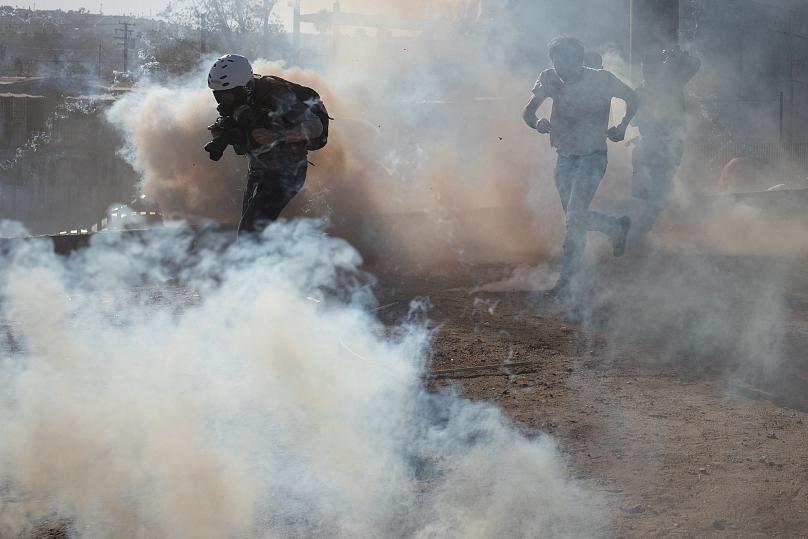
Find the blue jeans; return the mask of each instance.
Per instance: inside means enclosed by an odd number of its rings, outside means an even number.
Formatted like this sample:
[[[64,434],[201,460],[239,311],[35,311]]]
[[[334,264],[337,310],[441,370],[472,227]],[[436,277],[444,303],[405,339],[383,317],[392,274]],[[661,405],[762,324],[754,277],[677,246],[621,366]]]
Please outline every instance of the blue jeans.
[[[565,213],[565,223],[566,233],[563,249],[563,256],[560,280],[568,281],[572,279],[580,264],[584,253],[587,231],[598,231],[614,239],[621,231],[618,219],[590,210],[589,207],[604,176],[608,161],[606,151],[580,156],[569,156],[559,154],[555,171],[555,181]]]

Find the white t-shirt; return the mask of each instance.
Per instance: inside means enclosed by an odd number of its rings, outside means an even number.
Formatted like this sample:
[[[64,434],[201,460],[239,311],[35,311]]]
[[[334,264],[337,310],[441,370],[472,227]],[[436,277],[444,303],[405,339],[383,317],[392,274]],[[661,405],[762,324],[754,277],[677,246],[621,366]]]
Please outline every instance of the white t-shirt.
[[[580,79],[570,83],[563,82],[553,68],[541,72],[532,92],[537,95],[542,88],[543,94],[550,97],[553,101],[551,117],[551,144],[561,155],[586,155],[607,149],[607,134],[611,101],[612,97],[621,96],[632,90],[609,71],[592,69],[583,67]]]

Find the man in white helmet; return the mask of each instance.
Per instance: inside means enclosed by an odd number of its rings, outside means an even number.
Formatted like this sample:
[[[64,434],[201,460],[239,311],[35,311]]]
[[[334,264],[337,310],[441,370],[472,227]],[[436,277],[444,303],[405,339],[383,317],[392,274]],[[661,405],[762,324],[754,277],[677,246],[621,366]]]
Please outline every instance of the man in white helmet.
[[[301,189],[305,181],[308,161],[307,151],[321,149],[327,142],[329,117],[320,97],[314,90],[285,80],[279,77],[255,75],[247,58],[239,55],[228,54],[215,61],[208,75],[208,85],[218,103],[219,119],[209,127],[214,139],[205,148],[212,160],[218,160],[228,145],[232,145],[237,154],[248,154],[250,163],[238,234],[259,232],[270,222],[276,220],[284,208]]]

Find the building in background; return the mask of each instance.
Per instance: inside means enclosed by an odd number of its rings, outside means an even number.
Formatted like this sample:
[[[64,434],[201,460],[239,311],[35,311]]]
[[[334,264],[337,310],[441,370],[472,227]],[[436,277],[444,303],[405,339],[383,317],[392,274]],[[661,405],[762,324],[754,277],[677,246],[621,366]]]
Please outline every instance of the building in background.
[[[741,158],[754,164],[760,180],[754,189],[761,190],[782,183],[789,187],[802,187],[808,184],[808,44],[808,4],[802,0],[680,0],[680,42],[684,48],[691,50],[702,59],[702,68],[690,85],[689,118],[692,147],[686,159],[689,181],[700,182],[709,190],[715,188],[723,167],[734,158]]]
[[[0,159],[6,160],[12,157],[15,150],[28,142],[31,138],[47,131],[47,120],[51,104],[44,95],[32,95],[17,93],[0,93]]]
[[[137,66],[137,51],[145,46],[145,41],[150,34],[168,25],[164,22],[151,19],[115,16],[90,13],[86,11],[34,10],[0,6],[0,76],[95,76],[108,79],[114,69],[121,71],[132,69]]]
[[[808,143],[808,3],[801,0],[681,0],[682,46],[695,50],[702,60],[704,66],[693,82],[693,91],[701,109],[701,116],[709,123],[697,129],[696,134],[703,142],[719,137],[729,142],[770,143]]]

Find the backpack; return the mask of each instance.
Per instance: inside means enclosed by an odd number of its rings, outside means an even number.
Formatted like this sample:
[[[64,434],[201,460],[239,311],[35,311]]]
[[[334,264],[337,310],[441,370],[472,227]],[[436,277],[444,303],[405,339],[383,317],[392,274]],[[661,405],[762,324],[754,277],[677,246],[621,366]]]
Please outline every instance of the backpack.
[[[291,82],[276,76],[268,76],[276,86],[284,86],[287,90],[292,92],[299,101],[307,105],[310,111],[320,119],[323,129],[321,135],[316,138],[307,141],[307,150],[312,151],[321,149],[327,144],[329,123],[331,119],[323,103],[319,94],[311,88]]]

